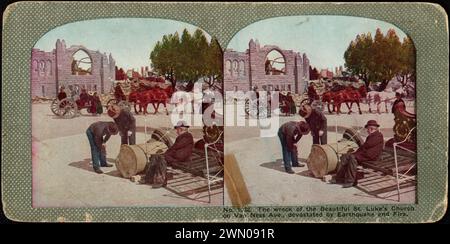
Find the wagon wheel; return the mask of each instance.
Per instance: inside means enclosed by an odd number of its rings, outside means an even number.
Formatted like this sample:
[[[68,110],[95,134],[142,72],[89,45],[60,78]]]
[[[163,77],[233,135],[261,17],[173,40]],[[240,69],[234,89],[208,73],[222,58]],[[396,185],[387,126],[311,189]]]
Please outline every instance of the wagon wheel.
[[[206,143],[213,143],[219,140],[223,140],[223,127],[219,127],[216,125],[212,125],[214,126],[203,126],[203,131],[204,137],[203,137]],[[218,138],[221,137],[220,139]]]
[[[78,107],[75,101],[64,98],[66,99],[61,100],[60,103],[59,107],[63,108],[60,111],[59,116],[60,116],[66,119],[74,118],[77,115],[78,111]]]
[[[172,138],[168,137],[168,134],[163,132],[163,131],[157,129],[155,130],[154,130],[151,136],[151,140],[152,139],[163,142],[169,149],[173,144]]]
[[[361,146],[364,142],[360,135],[359,134],[356,130],[351,128],[347,128],[344,132],[343,135],[343,139],[355,142],[358,146]]]
[[[50,108],[53,113],[54,114],[58,116],[59,116],[60,112],[60,109],[59,104],[60,104],[58,99],[53,99],[51,104]]]

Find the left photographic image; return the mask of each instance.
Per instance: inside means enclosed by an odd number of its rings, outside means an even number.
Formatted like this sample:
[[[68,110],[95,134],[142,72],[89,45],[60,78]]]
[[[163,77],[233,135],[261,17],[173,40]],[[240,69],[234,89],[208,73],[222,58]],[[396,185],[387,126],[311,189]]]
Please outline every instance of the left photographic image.
[[[31,51],[30,67],[32,127],[32,202],[34,208],[59,207],[118,207],[141,206],[222,206],[224,201],[223,178],[223,104],[220,98],[223,93],[223,52],[216,38],[197,27],[187,23],[165,19],[117,18],[92,20],[70,23],[53,29],[42,36]]]

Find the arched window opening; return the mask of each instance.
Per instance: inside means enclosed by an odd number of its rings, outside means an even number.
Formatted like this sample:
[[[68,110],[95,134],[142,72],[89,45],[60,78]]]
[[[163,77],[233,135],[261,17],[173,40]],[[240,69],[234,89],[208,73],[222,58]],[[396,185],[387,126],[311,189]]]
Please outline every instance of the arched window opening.
[[[227,60],[225,64],[225,72],[229,75],[231,75],[232,71],[231,69],[232,69],[231,65],[231,61],[229,60]]]
[[[46,69],[48,70],[46,70],[48,75],[52,75],[52,63],[49,59],[47,62]]]
[[[34,73],[38,73],[39,69],[38,68],[38,61],[34,60],[33,59],[32,66],[32,70]]]
[[[92,61],[88,54],[84,51],[82,50],[77,50],[72,57],[72,65],[71,63],[72,70],[72,74],[75,75],[91,75],[92,73]]]
[[[286,72],[285,68],[286,68],[285,64],[285,60],[283,56],[280,52],[276,50],[271,50],[266,57],[265,62],[265,71],[266,75],[284,75]]]
[[[42,76],[45,74],[45,67],[46,69],[45,61],[40,61],[39,64],[39,69],[38,67],[39,71],[39,75]]]
[[[245,64],[243,60],[242,59],[239,63],[239,75],[241,76],[245,76]]]
[[[239,69],[238,65],[238,61],[236,60],[234,60],[233,63],[233,68],[232,72],[234,76],[235,74],[237,77]]]

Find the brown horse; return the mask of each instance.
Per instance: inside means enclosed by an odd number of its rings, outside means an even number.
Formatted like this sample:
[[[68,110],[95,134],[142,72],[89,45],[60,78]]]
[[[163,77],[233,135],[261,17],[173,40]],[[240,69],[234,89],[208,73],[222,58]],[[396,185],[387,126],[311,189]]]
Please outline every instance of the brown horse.
[[[339,91],[327,91],[322,94],[322,102],[327,104],[328,112],[331,114],[335,112],[338,114],[342,113],[341,112],[341,104],[344,102],[345,98],[344,94],[343,93],[342,94],[343,90]],[[333,109],[331,112],[330,105],[333,105]]]
[[[349,110],[348,114],[352,113],[351,109],[353,105],[353,103],[356,103],[358,107],[359,114],[362,114],[360,107],[360,103],[362,98],[365,98],[367,94],[367,90],[365,86],[363,85],[362,85],[357,89],[352,86],[348,87],[345,91],[345,101]],[[350,105],[347,104],[350,103]]]
[[[158,113],[158,111],[160,104],[163,104],[166,110],[166,114],[168,115],[167,104],[168,100],[169,100],[173,93],[173,89],[170,85],[166,88],[161,88],[158,86],[149,90],[137,92],[131,92],[129,96],[129,101],[134,103],[134,108],[136,113],[138,114],[136,107],[136,105],[139,105],[139,113],[143,111],[144,114],[147,114],[147,106],[151,103],[155,111],[154,114]]]
[[[327,91],[322,94],[322,102],[327,104],[328,111],[331,115],[334,111],[338,114],[342,113],[341,112],[341,107],[342,103],[345,103],[349,111],[348,114],[352,113],[351,109],[354,103],[356,103],[358,107],[359,114],[362,114],[360,107],[361,98],[365,97],[367,93],[365,86],[361,86],[357,89],[352,86],[349,86],[342,90],[336,91]],[[333,105],[333,110],[332,112],[329,105]]]

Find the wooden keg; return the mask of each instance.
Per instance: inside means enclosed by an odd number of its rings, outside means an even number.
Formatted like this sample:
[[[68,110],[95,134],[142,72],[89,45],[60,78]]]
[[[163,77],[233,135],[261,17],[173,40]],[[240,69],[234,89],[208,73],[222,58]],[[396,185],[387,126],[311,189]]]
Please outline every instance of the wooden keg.
[[[341,142],[331,144],[319,145],[316,144],[312,145],[311,151],[307,160],[308,169],[312,172],[315,177],[320,178],[336,170],[337,165],[339,161],[340,156],[345,153],[352,149],[355,150],[359,147],[354,141],[345,140],[339,141]]]
[[[168,148],[166,144],[160,141],[154,139],[150,139],[147,143],[143,144],[135,145],[129,145],[125,144],[121,145],[120,151],[117,157],[116,162],[116,166],[119,171],[124,178],[129,178],[143,171],[146,165],[148,158],[153,154],[164,153]]]

